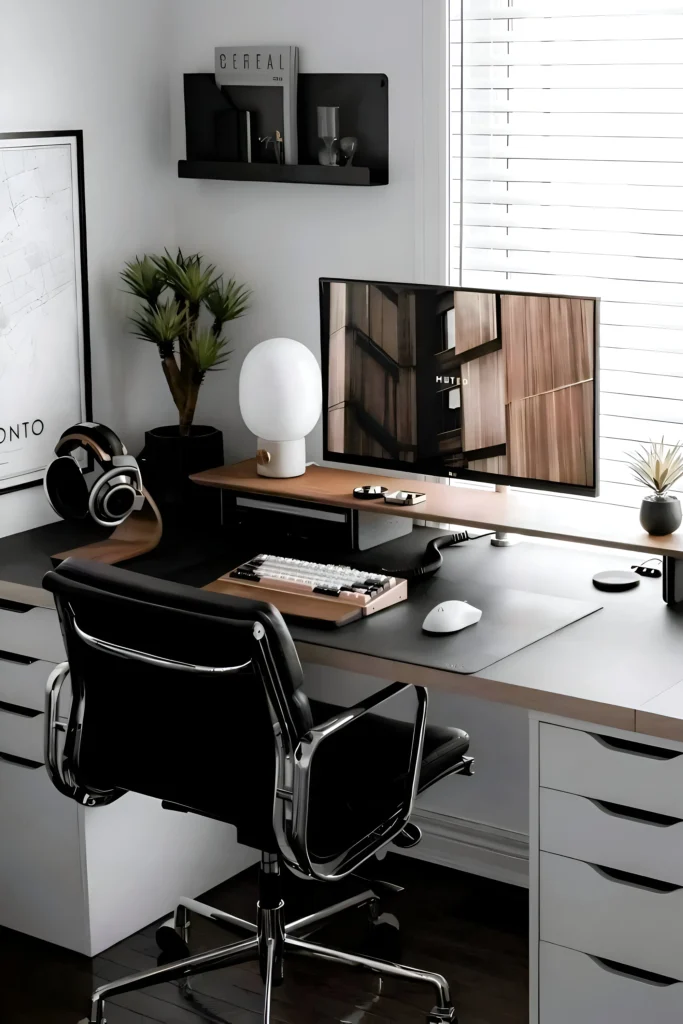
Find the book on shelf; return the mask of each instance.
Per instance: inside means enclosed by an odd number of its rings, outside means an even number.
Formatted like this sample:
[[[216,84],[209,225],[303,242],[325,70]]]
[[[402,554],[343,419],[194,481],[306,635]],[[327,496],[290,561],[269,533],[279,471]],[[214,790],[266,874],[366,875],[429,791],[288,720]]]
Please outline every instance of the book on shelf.
[[[240,152],[252,151],[250,155],[255,159],[253,136],[276,138],[278,131],[284,140],[284,164],[298,164],[297,113],[298,46],[240,46],[236,47],[215,47],[215,83],[247,117],[239,121],[241,142],[236,144]],[[251,141],[247,148],[244,135]]]

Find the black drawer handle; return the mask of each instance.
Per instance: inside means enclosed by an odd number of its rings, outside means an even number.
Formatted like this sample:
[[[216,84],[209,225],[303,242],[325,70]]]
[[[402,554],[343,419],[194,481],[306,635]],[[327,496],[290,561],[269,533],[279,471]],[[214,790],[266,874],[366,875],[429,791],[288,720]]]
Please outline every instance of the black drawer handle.
[[[636,755],[658,760],[671,760],[681,756],[681,752],[640,743],[633,741],[596,734],[590,734],[599,743],[614,750],[631,753]]]
[[[37,717],[43,713],[42,711],[28,708],[8,702],[0,700],[0,711],[31,719]]]
[[[613,973],[627,977],[658,987],[669,987],[676,984],[680,984],[679,980],[628,966],[620,963],[603,958],[589,955],[591,960],[598,966],[609,973]]]
[[[20,602],[9,600],[4,598],[0,598],[0,609],[22,614],[30,611],[34,609],[34,606]]]
[[[683,819],[647,811],[596,799],[589,798],[594,805],[607,814],[613,816],[636,821],[660,827],[670,827],[681,823]]]
[[[43,763],[35,761],[0,751],[0,761],[34,770],[44,767]]]
[[[0,660],[27,666],[35,663],[39,659],[3,650],[0,650]]]
[[[591,864],[590,866],[599,874],[608,879],[628,886],[645,889],[660,894],[669,894],[681,890],[683,886],[663,882],[659,880],[616,869],[605,867],[601,865]]]

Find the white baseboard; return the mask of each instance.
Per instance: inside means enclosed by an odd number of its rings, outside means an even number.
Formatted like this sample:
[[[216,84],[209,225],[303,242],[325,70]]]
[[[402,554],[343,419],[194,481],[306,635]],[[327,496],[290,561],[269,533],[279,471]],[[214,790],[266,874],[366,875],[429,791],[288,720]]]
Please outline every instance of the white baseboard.
[[[394,847],[391,852],[397,852],[433,863],[515,885],[529,887],[528,853],[529,843],[527,834],[516,832],[423,809],[417,809],[412,814],[411,821],[420,827],[423,833],[422,841],[411,850],[399,851]]]

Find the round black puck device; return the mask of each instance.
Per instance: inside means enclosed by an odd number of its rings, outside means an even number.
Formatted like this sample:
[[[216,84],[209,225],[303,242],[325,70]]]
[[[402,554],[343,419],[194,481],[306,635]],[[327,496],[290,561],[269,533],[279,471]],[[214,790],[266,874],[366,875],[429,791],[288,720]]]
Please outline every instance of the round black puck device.
[[[353,495],[356,499],[365,500],[373,500],[381,498],[388,490],[386,487],[379,485],[365,485],[354,488]]]
[[[597,573],[593,576],[593,583],[596,588],[603,591],[614,592],[626,591],[634,588],[638,586],[640,582],[640,578],[633,571],[608,570]]]

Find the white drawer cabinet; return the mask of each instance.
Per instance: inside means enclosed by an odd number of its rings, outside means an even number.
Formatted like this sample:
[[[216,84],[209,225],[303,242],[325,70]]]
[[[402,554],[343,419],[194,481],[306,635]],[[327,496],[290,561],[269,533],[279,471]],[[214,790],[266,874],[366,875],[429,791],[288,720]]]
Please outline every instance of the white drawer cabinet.
[[[540,977],[539,992],[540,1019],[547,1024],[680,1024],[683,1019],[683,983],[659,976],[648,976],[619,965],[609,964],[577,951],[541,942],[539,956]]]
[[[531,802],[530,845],[531,961],[530,1024],[681,1024],[683,1020],[683,746],[611,729],[601,730],[531,714]]]
[[[576,729],[541,723],[539,733],[539,778],[540,786],[672,816],[683,818],[683,752],[660,746],[640,745],[635,735],[623,739],[606,737]]]
[[[540,788],[539,800],[540,850],[549,852],[683,886],[683,820],[603,803],[582,796]]]
[[[44,714],[32,712],[32,717],[22,714],[0,710],[0,756],[6,754],[21,758],[42,765],[44,760],[43,752],[44,742],[43,738],[44,722]]]
[[[58,617],[55,610],[36,607],[25,610],[28,606],[18,606],[21,610],[11,610],[0,606],[0,649],[11,653],[33,657],[53,663],[61,662],[65,658],[64,647]]]
[[[44,710],[46,685],[49,676],[54,667],[52,663],[34,658],[30,658],[0,650],[0,702],[4,702],[28,709],[39,711]]]

